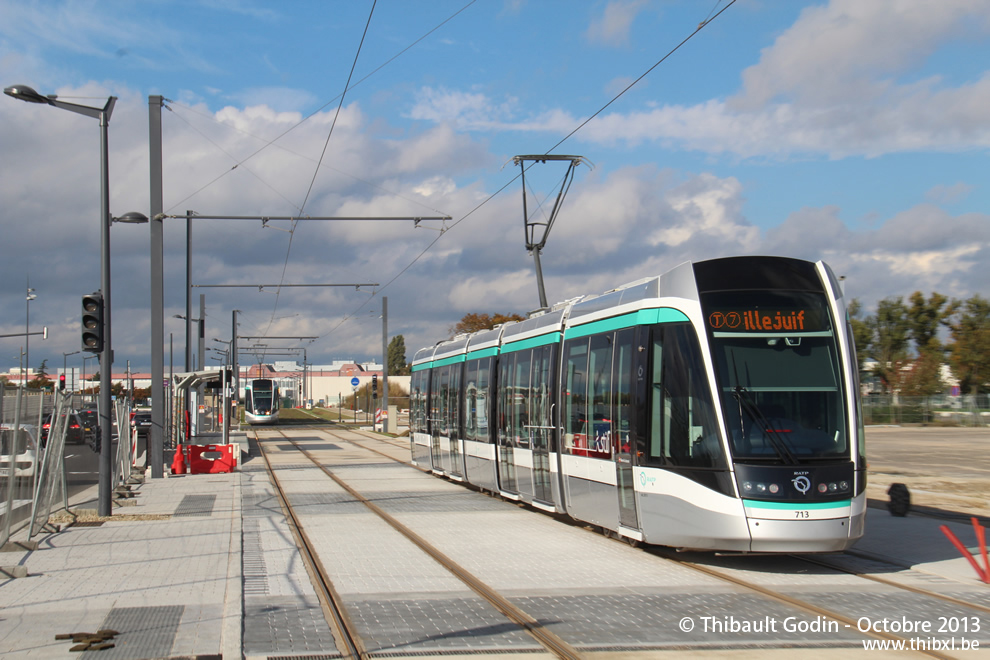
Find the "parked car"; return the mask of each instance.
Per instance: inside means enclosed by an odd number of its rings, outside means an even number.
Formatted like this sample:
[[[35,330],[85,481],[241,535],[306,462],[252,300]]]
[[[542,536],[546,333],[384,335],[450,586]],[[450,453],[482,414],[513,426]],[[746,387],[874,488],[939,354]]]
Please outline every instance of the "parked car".
[[[131,414],[130,422],[132,430],[136,429],[138,436],[146,438],[149,435],[152,424],[151,413],[149,412],[137,411]]]
[[[67,413],[69,419],[66,434],[66,444],[84,444],[87,439],[87,429],[85,424],[80,416],[77,412],[74,411]],[[41,439],[42,447],[46,444],[51,426],[54,420],[54,414],[42,425]]]
[[[19,433],[15,436],[13,424],[2,424],[0,428],[0,478],[6,478],[9,473],[11,463],[13,459],[14,469],[13,476],[16,478],[33,477],[36,469],[37,453],[37,430],[35,425],[21,424]]]

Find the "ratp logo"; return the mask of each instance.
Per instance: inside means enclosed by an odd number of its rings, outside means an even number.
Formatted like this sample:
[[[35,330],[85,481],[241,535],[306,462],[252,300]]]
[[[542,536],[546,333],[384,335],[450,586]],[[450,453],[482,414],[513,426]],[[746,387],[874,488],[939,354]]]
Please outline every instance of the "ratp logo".
[[[645,471],[640,471],[640,480],[641,486],[645,486],[654,484],[656,482],[656,478],[648,475]]]

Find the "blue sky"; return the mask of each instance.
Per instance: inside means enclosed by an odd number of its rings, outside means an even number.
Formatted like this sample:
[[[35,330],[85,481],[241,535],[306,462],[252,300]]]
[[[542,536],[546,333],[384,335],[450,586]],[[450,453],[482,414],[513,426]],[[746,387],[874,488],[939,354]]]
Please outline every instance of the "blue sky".
[[[541,258],[551,301],[600,292],[691,260],[736,254],[781,254],[829,262],[868,308],[883,297],[935,291],[959,298],[987,294],[990,192],[985,177],[990,130],[989,5],[978,0],[818,1],[531,0],[377,1],[265,3],[246,0],[20,2],[0,0],[0,81],[100,107],[111,94],[119,97],[110,125],[111,212],[148,211],[148,95],[168,98],[163,118],[165,207],[168,214],[412,216],[451,215],[444,233],[405,223],[241,223],[202,220],[193,225],[194,284],[378,282],[378,293],[348,289],[196,289],[206,294],[208,337],[230,338],[230,309],[243,309],[241,334],[319,336],[307,349],[311,362],[380,355],[380,295],[389,296],[389,334],[404,334],[409,353],[440,338],[467,312],[524,312],[538,305],[532,260],[523,248],[521,187],[512,156],[548,152],[583,156],[592,166],[580,167]],[[92,119],[3,97],[0,101],[2,272],[0,334],[23,331],[27,279],[39,297],[31,303],[31,325],[47,324],[52,337],[32,342],[31,365],[78,349],[78,296],[98,288],[98,128]],[[113,231],[115,369],[148,367],[148,228],[115,225]],[[184,328],[170,315],[184,312],[184,222],[166,225],[166,335],[174,332],[179,352]],[[553,191],[564,170],[552,162],[529,170],[530,206]],[[19,366],[19,339],[4,339],[0,372]],[[617,99],[620,91],[655,66],[650,73]]]

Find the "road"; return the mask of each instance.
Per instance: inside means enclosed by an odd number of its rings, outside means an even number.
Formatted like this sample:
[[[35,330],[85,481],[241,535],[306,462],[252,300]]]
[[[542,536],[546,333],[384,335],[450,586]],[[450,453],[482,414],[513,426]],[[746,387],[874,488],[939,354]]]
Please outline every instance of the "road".
[[[920,427],[872,427],[867,429],[868,493],[870,498],[887,501],[886,491],[891,483],[899,482],[907,485],[911,491],[913,504],[975,515],[990,516],[990,428]]]

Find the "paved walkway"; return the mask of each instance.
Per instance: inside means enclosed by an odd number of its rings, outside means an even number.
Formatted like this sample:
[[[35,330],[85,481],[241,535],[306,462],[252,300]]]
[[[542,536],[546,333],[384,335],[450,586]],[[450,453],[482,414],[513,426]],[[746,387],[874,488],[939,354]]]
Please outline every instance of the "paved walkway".
[[[73,640],[56,640],[57,635],[112,629],[122,633],[113,640],[114,648],[99,652],[102,659],[190,656],[241,657],[241,551],[241,472],[226,474],[181,476],[147,482],[135,488],[134,506],[115,507],[113,521],[73,524],[56,533],[39,535],[37,550],[0,553],[0,565],[26,567],[27,577],[0,581],[0,654],[5,658],[47,658],[78,657]],[[76,500],[91,500],[89,493]]]

